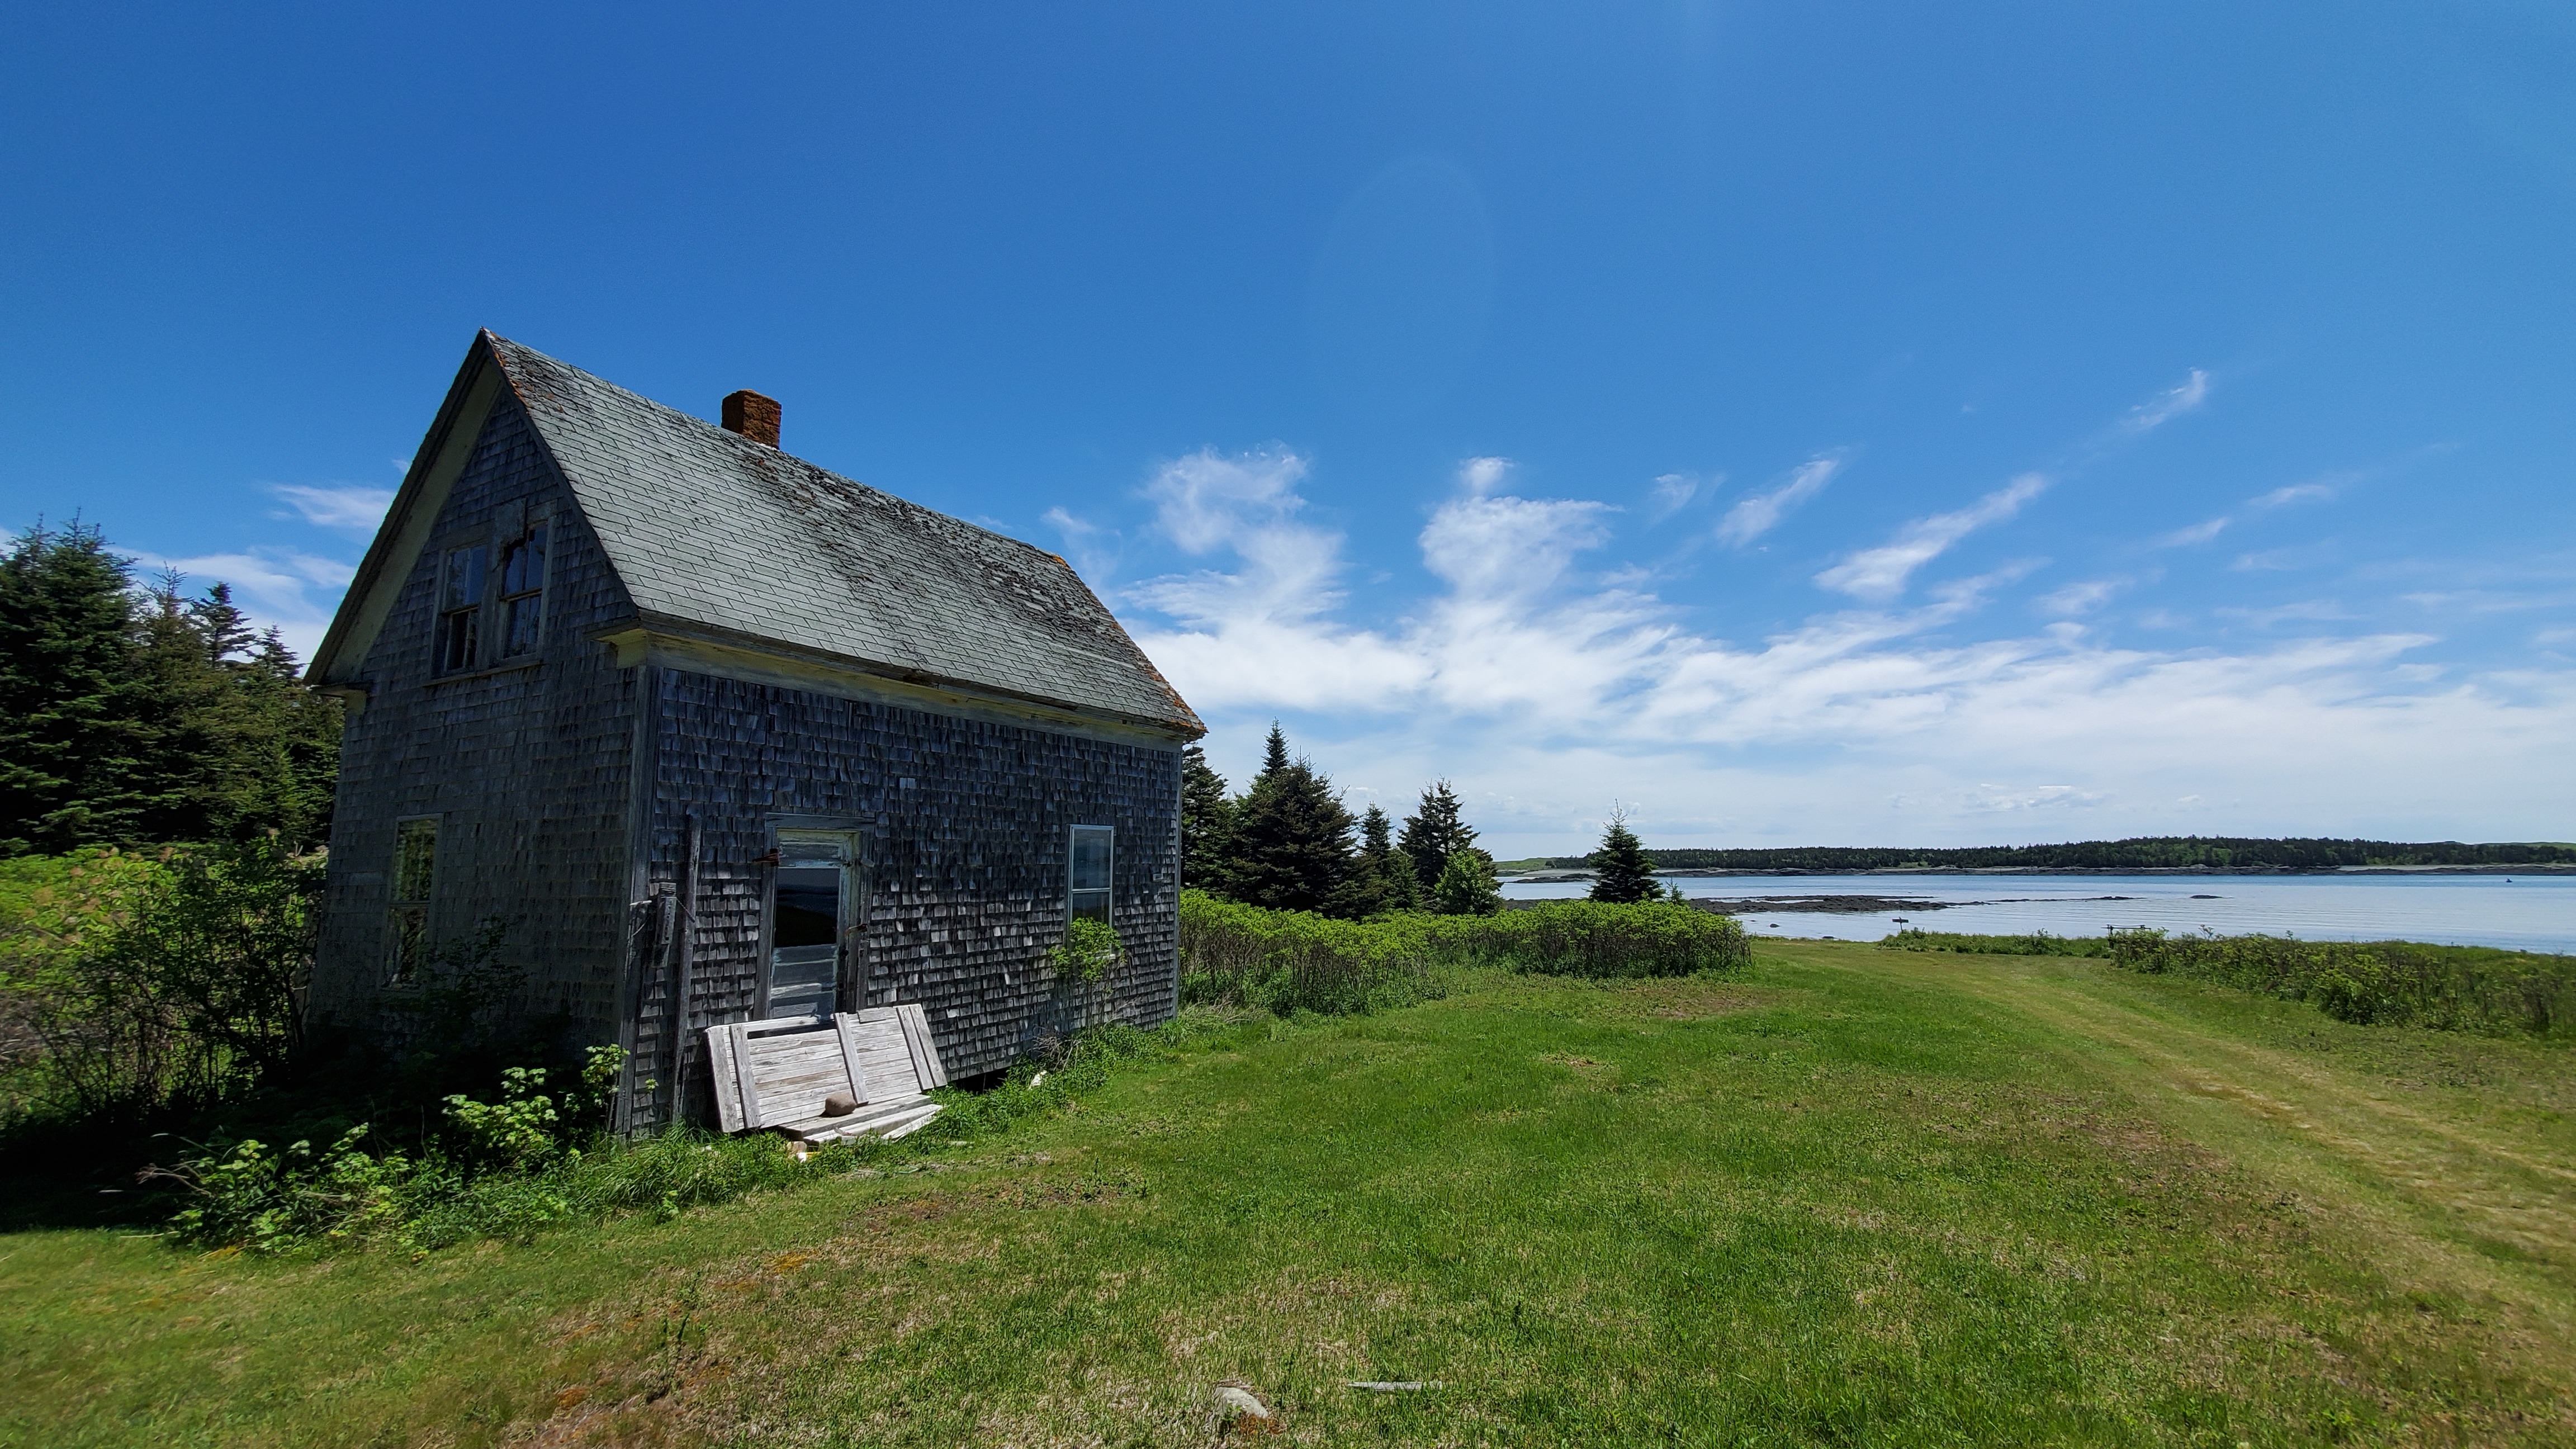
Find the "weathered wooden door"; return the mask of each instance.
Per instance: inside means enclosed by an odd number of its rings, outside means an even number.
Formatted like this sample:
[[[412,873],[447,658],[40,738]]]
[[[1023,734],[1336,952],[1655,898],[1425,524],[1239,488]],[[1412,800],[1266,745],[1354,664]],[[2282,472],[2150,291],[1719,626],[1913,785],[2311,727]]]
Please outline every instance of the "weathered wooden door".
[[[772,888],[766,992],[766,1015],[771,1018],[828,1016],[834,1011],[855,922],[854,840],[840,832],[781,832]]]

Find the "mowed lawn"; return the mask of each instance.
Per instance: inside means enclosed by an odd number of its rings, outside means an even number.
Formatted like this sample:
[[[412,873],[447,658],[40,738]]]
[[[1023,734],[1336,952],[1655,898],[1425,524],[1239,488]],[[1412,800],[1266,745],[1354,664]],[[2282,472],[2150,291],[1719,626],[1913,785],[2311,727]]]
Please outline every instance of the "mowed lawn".
[[[1916,955],[1831,943],[1768,942],[1747,978],[1605,985],[1480,976],[1439,1002],[1362,1019],[1241,1023],[1121,1075],[1071,1113],[947,1156],[941,1169],[844,1178],[703,1212],[455,1250],[415,1264],[391,1252],[287,1263],[204,1257],[108,1232],[30,1232],[0,1238],[0,1441],[34,1445],[521,1443],[1177,1444],[1207,1442],[1211,1385],[1234,1379],[1275,1405],[1292,1442],[1447,1444],[2576,1444],[2576,1083],[2567,1049],[2335,1023],[2307,1008],[2073,960]],[[1417,1393],[1363,1393],[1351,1380],[1427,1381]]]

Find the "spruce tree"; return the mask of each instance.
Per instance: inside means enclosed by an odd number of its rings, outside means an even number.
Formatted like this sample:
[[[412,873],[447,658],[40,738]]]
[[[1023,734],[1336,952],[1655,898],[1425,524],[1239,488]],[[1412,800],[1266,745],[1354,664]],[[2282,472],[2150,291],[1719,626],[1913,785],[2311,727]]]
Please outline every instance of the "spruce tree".
[[[1226,781],[1207,764],[1203,748],[1194,742],[1183,751],[1180,836],[1182,885],[1226,895],[1226,865],[1235,806],[1227,793]]]
[[[58,532],[38,526],[0,558],[0,855],[64,852],[85,845],[247,839],[275,832],[290,850],[320,842],[327,830],[338,755],[341,707],[303,685],[296,661],[274,630],[256,637],[222,583],[189,600],[174,573],[138,593],[128,561],[108,551],[97,530],[76,525]]]
[[[1228,892],[1236,900],[1268,908],[1323,912],[1347,909],[1346,885],[1352,868],[1351,832],[1354,822],[1327,778],[1306,759],[1290,757],[1281,731],[1275,723],[1268,742],[1265,767],[1237,806],[1226,868]]]
[[[1448,780],[1443,778],[1424,790],[1418,812],[1405,819],[1398,844],[1412,863],[1417,881],[1425,883],[1435,882],[1441,877],[1452,854],[1473,846],[1477,833],[1460,820],[1460,803]]]
[[[41,524],[19,537],[0,563],[0,856],[66,851],[82,844],[133,839],[137,811],[133,797],[141,699],[130,666],[133,620],[131,560],[110,552],[99,530],[76,522],[58,531]]]
[[[1588,859],[1597,874],[1588,898],[1600,902],[1631,903],[1660,898],[1663,892],[1652,876],[1652,866],[1636,836],[1628,828],[1625,808],[1612,809],[1601,845]]]
[[[1382,807],[1372,802],[1361,821],[1361,842],[1342,914],[1358,919],[1391,911],[1419,909],[1421,891],[1409,858],[1391,842],[1391,821]]]
[[[1487,915],[1499,913],[1504,907],[1490,856],[1480,849],[1467,845],[1449,856],[1431,891],[1431,906],[1436,913],[1451,915]]]

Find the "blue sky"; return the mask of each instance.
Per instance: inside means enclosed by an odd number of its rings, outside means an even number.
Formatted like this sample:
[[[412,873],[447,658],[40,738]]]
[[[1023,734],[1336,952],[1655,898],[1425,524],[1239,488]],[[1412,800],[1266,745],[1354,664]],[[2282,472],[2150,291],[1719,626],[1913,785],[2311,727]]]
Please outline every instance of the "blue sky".
[[[185,8],[20,15],[1,61],[3,523],[81,514],[130,552],[236,586],[301,644],[317,634],[475,327],[488,327],[701,415],[737,386],[780,397],[791,452],[1067,554],[1212,724],[1211,757],[1239,779],[1273,717],[1362,803],[1452,776],[1503,853],[1580,848],[1616,799],[1653,844],[1964,843],[2192,832],[2576,838],[2576,86],[2576,13],[2555,5],[1776,6],[975,7],[282,9],[248,20]]]

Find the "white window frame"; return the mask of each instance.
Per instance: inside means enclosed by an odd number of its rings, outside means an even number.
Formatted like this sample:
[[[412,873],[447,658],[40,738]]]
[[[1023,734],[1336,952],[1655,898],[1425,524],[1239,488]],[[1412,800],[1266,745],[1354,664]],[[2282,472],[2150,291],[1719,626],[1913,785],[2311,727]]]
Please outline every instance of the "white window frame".
[[[1099,919],[1110,924],[1114,909],[1114,890],[1116,870],[1116,832],[1114,826],[1077,824],[1069,827],[1068,840],[1067,889],[1065,915],[1067,923],[1084,913],[1083,897],[1098,896]],[[1097,887],[1083,887],[1077,884],[1082,842],[1087,835],[1102,838],[1107,859],[1102,884]]]

